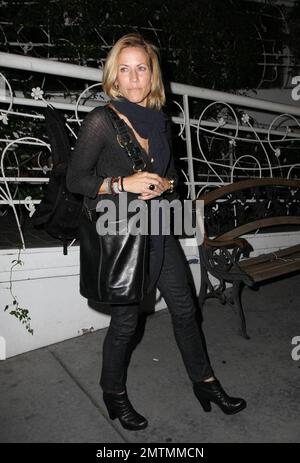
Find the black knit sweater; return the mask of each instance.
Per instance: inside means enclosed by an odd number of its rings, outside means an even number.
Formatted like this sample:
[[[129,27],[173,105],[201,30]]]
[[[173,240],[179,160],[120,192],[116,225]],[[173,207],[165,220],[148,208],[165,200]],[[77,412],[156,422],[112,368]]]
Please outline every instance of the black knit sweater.
[[[100,198],[98,192],[104,179],[113,176],[128,176],[133,174],[132,163],[126,152],[119,144],[116,138],[116,131],[109,116],[103,105],[95,108],[85,117],[79,130],[78,137],[71,159],[67,174],[67,187],[71,192],[82,194],[85,198],[86,205],[91,209],[95,208]],[[167,177],[175,177],[175,185],[178,179],[174,165],[173,157],[171,152],[170,161],[164,176]],[[142,154],[147,166],[145,169],[149,172],[154,172],[151,160],[151,146],[150,144],[149,155],[142,149]],[[159,198],[163,197],[170,200],[174,199],[177,195],[165,193]],[[128,193],[128,200],[132,199],[136,199],[138,195],[133,193]],[[139,145],[132,131],[134,142]],[[108,199],[108,195],[102,196]]]

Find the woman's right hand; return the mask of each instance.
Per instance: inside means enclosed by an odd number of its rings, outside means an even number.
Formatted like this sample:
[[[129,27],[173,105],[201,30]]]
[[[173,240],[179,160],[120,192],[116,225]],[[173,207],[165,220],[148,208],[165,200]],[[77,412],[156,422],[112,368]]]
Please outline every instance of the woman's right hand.
[[[165,191],[165,187],[163,179],[160,175],[153,173],[142,171],[129,176],[123,177],[123,186],[125,191],[139,194],[143,194],[145,199],[150,199],[161,195]],[[150,184],[156,185],[154,190],[149,189]]]

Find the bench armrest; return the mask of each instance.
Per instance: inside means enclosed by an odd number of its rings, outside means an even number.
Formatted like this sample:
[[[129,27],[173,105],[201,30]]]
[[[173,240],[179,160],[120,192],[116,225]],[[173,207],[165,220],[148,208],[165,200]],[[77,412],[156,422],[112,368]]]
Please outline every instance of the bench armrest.
[[[250,253],[253,249],[251,245],[246,239],[242,238],[238,238],[223,240],[219,240],[217,239],[213,240],[206,237],[205,236],[203,244],[208,247],[223,248],[227,248],[231,249],[234,248],[238,248],[242,251],[242,255],[248,257]]]

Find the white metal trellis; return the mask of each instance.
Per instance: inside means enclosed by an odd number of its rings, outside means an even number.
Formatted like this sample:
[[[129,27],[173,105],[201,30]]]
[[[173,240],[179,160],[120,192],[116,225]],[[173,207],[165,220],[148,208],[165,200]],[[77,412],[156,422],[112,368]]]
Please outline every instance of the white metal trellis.
[[[173,114],[172,122],[180,127],[178,134],[185,144],[186,155],[181,155],[180,159],[187,162],[187,172],[183,171],[188,189],[187,196],[194,200],[206,186],[216,186],[234,180],[234,172],[247,171],[259,176],[268,171],[270,177],[279,169],[284,169],[288,178],[295,169],[300,168],[299,162],[281,164],[279,145],[288,142],[298,142],[300,138],[300,131],[288,130],[287,118],[300,127],[299,119],[300,111],[299,107],[223,92],[176,83],[170,83],[171,98],[182,98],[182,102],[173,101],[180,114]],[[97,104],[103,104],[106,98],[95,100],[91,99],[87,105],[79,104],[83,95],[89,94],[92,89],[101,85],[102,70],[41,59],[0,52],[0,66],[45,74],[76,78],[88,83],[75,102],[69,98],[59,97],[51,98],[51,105],[58,109],[72,111],[75,116],[68,118],[68,127],[75,139],[76,135],[71,125],[81,123],[77,113],[83,113],[83,116]],[[49,147],[44,141],[30,137],[15,137],[12,133],[9,139],[0,136],[0,143],[5,144],[1,157],[1,169],[0,190],[0,204],[7,204],[13,208],[24,248],[25,244],[18,220],[15,204],[24,204],[31,214],[35,205],[39,200],[30,197],[14,200],[10,190],[11,185],[22,183],[43,183],[48,181],[47,170],[40,169],[44,177],[24,177],[5,174],[4,163],[4,155],[15,146],[24,147],[26,144]],[[7,104],[7,108],[0,109],[1,123],[9,122],[10,118],[30,118],[39,121],[43,120],[43,114],[38,114],[38,110],[50,102],[41,95],[36,99],[26,98],[22,95],[14,96],[11,86],[5,76],[1,74],[5,86],[5,92],[0,93],[0,103]],[[266,164],[262,165],[253,153],[249,154],[240,153],[234,160],[232,156],[227,159],[208,159],[199,134],[209,137],[211,146],[217,139],[229,144],[233,152],[237,143],[244,142],[253,146],[260,146],[265,156]],[[245,108],[251,113],[251,110],[259,110],[276,115],[267,128],[251,122]],[[191,100],[201,101],[203,109],[198,119],[191,118]],[[204,165],[212,178],[197,180],[195,174],[196,165]],[[221,116],[217,119],[208,115],[211,108],[219,108]],[[249,166],[241,165],[241,161],[246,159],[254,161]],[[284,128],[275,127],[279,120],[285,120]],[[193,136],[197,138],[198,148],[197,154],[193,140]],[[270,154],[277,156],[276,163],[271,163]],[[226,179],[216,168],[226,172]],[[225,119],[220,107],[227,110]],[[244,112],[241,121],[238,112]],[[23,107],[30,108],[25,112],[21,111]]]

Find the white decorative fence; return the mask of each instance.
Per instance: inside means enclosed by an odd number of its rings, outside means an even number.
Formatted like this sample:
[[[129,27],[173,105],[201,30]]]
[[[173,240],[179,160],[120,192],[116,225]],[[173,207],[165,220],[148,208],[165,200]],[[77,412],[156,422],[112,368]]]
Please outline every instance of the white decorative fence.
[[[269,176],[289,177],[294,176],[298,177],[300,162],[295,159],[295,152],[300,148],[300,107],[288,105],[176,83],[171,83],[169,98],[173,122],[177,127],[180,153],[175,149],[175,157],[184,164],[180,169],[187,188],[185,196],[194,199],[206,188],[230,182],[238,178]],[[75,142],[77,129],[84,115],[96,105],[102,104],[107,100],[101,89],[102,70],[12,54],[0,53],[0,67],[5,68],[14,68],[25,72],[47,74],[84,81],[84,88],[74,102],[71,97],[64,98],[63,93],[54,95],[39,87],[32,88],[31,99],[23,96],[15,96],[16,92],[2,72],[0,76],[0,100],[1,106],[0,115],[1,123],[8,126],[12,119],[34,120],[38,122],[43,121],[43,115],[38,113],[38,109],[48,104],[71,114],[67,119],[67,126]],[[8,139],[0,136],[1,150],[0,204],[8,204],[13,208],[23,247],[26,246],[15,208],[15,204],[24,204],[29,214],[33,213],[35,204],[41,200],[29,196],[15,199],[14,186],[27,183],[32,184],[43,184],[48,181],[48,172],[52,168],[38,162],[38,166],[27,171],[25,176],[18,175],[18,153],[29,145],[36,148],[38,155],[50,146],[44,140],[30,136],[19,137],[12,133]],[[6,165],[7,152],[13,153],[14,165]],[[254,120],[251,116],[251,111],[261,111],[261,120]],[[196,111],[191,109],[191,103],[199,108],[199,117],[190,117],[191,111],[195,115]],[[287,145],[293,155],[291,160],[281,153],[288,150]],[[23,111],[24,106],[29,107],[29,111]]]

